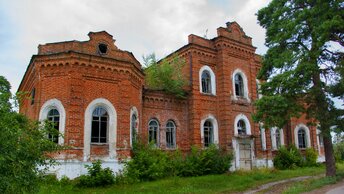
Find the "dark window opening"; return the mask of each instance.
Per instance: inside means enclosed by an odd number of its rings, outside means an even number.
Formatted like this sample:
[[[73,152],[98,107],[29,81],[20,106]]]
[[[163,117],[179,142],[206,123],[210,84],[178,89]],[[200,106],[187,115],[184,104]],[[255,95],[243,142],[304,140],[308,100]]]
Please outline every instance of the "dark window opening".
[[[244,97],[244,85],[242,76],[240,74],[236,74],[235,77],[235,95],[240,97]]]
[[[52,109],[48,112],[47,119],[48,120],[53,123],[54,129],[56,130],[49,132],[48,137],[52,142],[58,143],[58,139],[59,133],[58,135],[59,129],[59,123],[60,115],[58,111],[59,110],[53,109]]]
[[[132,143],[133,145],[136,141],[137,135],[137,116],[134,114],[132,115],[131,126],[132,139]]]
[[[202,74],[201,78],[202,86],[202,92],[204,93],[208,93],[210,94],[212,89],[211,86],[211,77],[209,72],[207,71],[203,71]]]
[[[278,130],[277,128],[275,132],[276,144],[276,148],[280,148],[281,146],[281,136],[279,128]]]
[[[93,111],[92,118],[92,124],[91,139],[91,143],[106,143],[107,141],[108,122],[108,115],[107,111],[103,108],[102,107],[98,107]]]
[[[166,147],[169,148],[175,148],[175,128],[176,128],[174,123],[173,121],[169,121],[166,126]]]
[[[35,88],[33,88],[31,92],[31,105],[33,105],[35,101]]]
[[[213,132],[213,126],[211,122],[210,121],[206,121],[203,126],[204,134],[204,145],[205,147],[209,147],[210,145],[214,143]]]
[[[153,120],[149,122],[149,130],[148,128],[149,136],[149,142],[153,142],[157,147],[158,145],[158,129],[159,125],[157,121],[155,120]]]
[[[244,121],[243,120],[239,120],[237,124],[237,128],[239,136],[240,135],[246,135],[247,134],[246,129],[246,125]]]
[[[101,44],[98,45],[98,47],[100,54],[106,54],[107,53],[107,49],[108,49],[106,44],[101,43]]]
[[[305,148],[306,148],[306,133],[304,129],[302,127],[300,130],[299,128],[298,135],[298,147],[302,149]]]

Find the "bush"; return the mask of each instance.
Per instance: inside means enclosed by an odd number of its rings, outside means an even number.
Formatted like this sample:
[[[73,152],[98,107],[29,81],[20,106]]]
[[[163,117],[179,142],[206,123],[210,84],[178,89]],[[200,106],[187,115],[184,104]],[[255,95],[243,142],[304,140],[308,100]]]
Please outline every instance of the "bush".
[[[311,167],[312,166],[317,166],[317,159],[318,155],[316,151],[312,148],[307,148],[305,152],[305,160],[304,165],[307,166]]]
[[[82,187],[92,187],[105,186],[110,185],[115,183],[115,177],[111,169],[109,168],[102,169],[100,160],[98,160],[94,162],[93,161],[92,165],[85,165],[88,171],[88,174],[86,175],[81,175],[81,176],[77,178],[77,186]]]
[[[336,161],[343,161],[344,159],[344,142],[338,142],[340,143],[336,143],[334,146],[334,154]]]
[[[280,147],[276,155],[273,160],[274,166],[275,168],[283,170],[284,169],[293,169],[293,168],[302,166],[303,162],[303,159],[301,154],[298,149],[294,146],[291,146],[287,148],[283,146],[281,147]]]
[[[219,149],[214,145],[213,145],[206,149],[200,149],[196,147],[192,147],[191,153],[184,156],[179,150],[169,153],[156,148],[152,145],[137,144],[134,148],[133,158],[127,162],[124,173],[124,177],[126,177],[128,182],[132,182],[156,180],[161,178],[173,176],[182,176],[180,177],[197,176],[211,174],[220,174],[226,172],[230,167],[232,158],[232,154]]]

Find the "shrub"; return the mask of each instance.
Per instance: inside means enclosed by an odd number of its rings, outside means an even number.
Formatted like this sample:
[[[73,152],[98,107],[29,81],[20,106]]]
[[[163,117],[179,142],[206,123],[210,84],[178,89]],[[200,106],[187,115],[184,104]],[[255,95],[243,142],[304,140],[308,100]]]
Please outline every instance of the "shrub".
[[[316,166],[317,164],[317,159],[318,155],[316,151],[312,148],[307,148],[305,152],[305,160],[304,165],[307,166]]]
[[[338,142],[340,143],[336,143],[334,146],[334,154],[336,161],[343,161],[344,159],[344,142]]]
[[[280,169],[291,169],[293,168],[302,166],[303,160],[302,156],[298,149],[294,146],[291,146],[287,148],[283,146],[281,147],[280,147],[274,159],[273,158],[274,166],[275,168]]]
[[[197,176],[211,174],[220,174],[226,172],[230,167],[232,158],[231,154],[220,149],[213,145],[206,149],[200,149],[196,147],[192,147],[191,152],[184,156],[178,149],[174,152],[166,152],[156,148],[152,145],[137,144],[134,148],[133,158],[126,163],[124,175],[127,179],[127,182],[133,182],[155,180],[165,177],[174,176],[188,177],[189,176]],[[122,176],[121,178],[123,182]]]
[[[82,187],[94,187],[110,185],[115,183],[115,177],[111,169],[109,168],[102,169],[100,160],[98,160],[94,162],[93,161],[92,165],[85,165],[88,171],[88,174],[86,175],[81,175],[77,180],[77,186]]]

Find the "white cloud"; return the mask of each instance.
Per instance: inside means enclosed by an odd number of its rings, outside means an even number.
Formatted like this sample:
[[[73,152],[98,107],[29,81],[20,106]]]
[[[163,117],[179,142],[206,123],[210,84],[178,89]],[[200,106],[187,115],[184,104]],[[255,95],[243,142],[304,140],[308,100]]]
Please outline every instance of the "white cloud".
[[[225,26],[225,22],[235,20],[242,26],[247,35],[252,37],[254,46],[258,47],[258,53],[265,53],[264,40],[264,31],[257,23],[255,14],[257,10],[267,4],[268,0],[261,1],[253,0],[240,1],[230,0],[176,0],[172,1],[148,0],[142,1],[128,0],[124,1],[114,0],[34,0],[28,1],[13,0],[5,2],[0,2],[0,8],[7,16],[8,22],[0,22],[0,29],[12,28],[16,31],[15,36],[8,36],[14,39],[9,41],[11,46],[0,46],[0,62],[1,74],[6,76],[14,87],[12,91],[16,91],[32,55],[37,53],[38,44],[71,40],[87,40],[88,31],[94,31],[107,30],[116,40],[116,45],[121,49],[131,51],[137,59],[141,61],[142,55],[155,52],[159,58],[179,48],[187,43],[187,35],[192,34],[203,36],[208,28],[207,38],[213,38],[216,34],[216,29],[221,26]],[[4,33],[14,33],[10,29]],[[0,36],[4,36],[2,30]]]

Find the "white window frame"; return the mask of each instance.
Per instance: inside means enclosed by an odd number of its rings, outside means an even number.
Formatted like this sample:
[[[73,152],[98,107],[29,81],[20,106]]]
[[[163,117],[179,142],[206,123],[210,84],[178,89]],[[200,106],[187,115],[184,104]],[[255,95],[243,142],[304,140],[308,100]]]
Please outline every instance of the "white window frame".
[[[252,135],[251,131],[251,127],[249,119],[245,116],[247,115],[245,115],[241,113],[242,114],[238,114],[235,118],[234,125],[234,135],[236,136],[240,135],[238,134],[238,130],[237,123],[241,120],[243,120],[245,122],[246,128],[246,135]]]
[[[149,130],[151,121],[153,121],[157,122],[157,131],[156,133],[157,135],[155,144],[157,148],[158,147],[160,146],[160,123],[158,119],[157,118],[153,118],[149,120],[148,125],[148,141],[150,144],[149,139]]]
[[[84,161],[88,161],[90,158],[91,139],[92,123],[92,114],[96,107],[100,106],[104,108],[107,112],[109,117],[108,122],[108,140],[106,144],[108,144],[109,148],[109,155],[108,159],[115,159],[116,157],[116,149],[117,127],[117,113],[115,108],[112,104],[111,102],[106,99],[102,98],[98,98],[94,100],[93,100],[87,107],[85,111],[84,128],[84,151],[83,153]]]
[[[276,131],[279,130],[280,134],[280,142],[282,147],[284,144],[284,136],[283,129],[280,129],[276,127],[273,127],[270,129],[271,133],[271,137],[272,149],[275,150],[280,149],[277,146],[277,142]]]
[[[299,129],[303,128],[305,130],[306,136],[306,148],[312,147],[311,146],[310,135],[310,131],[308,127],[305,124],[301,123],[297,125],[294,130],[295,146],[299,149],[305,149],[303,148],[299,148],[299,144],[298,133]]]
[[[170,119],[166,122],[165,129],[166,129],[165,132],[165,138],[166,148],[169,149],[176,149],[176,131],[177,129],[176,122],[173,121],[175,120]],[[167,144],[166,137],[167,139],[167,125],[169,122],[173,123],[174,128],[173,129],[172,135],[173,139],[173,145],[172,147],[168,147]]]
[[[136,107],[135,106],[131,108],[130,111],[130,144],[131,148],[133,146],[132,137],[133,137],[132,130],[132,119],[133,115],[135,115],[137,119],[136,122],[137,123],[136,126],[135,131],[136,129],[136,135],[138,135],[139,122],[138,111]]]
[[[248,85],[248,81],[247,77],[244,72],[240,69],[237,69],[233,72],[232,77],[233,96],[235,100],[239,100],[237,99],[242,98],[241,96],[237,96],[235,92],[235,78],[236,74],[240,74],[243,79],[244,89],[244,94],[243,98],[247,99],[249,102],[249,98],[248,95],[249,97]]]
[[[262,98],[263,95],[258,91],[260,91],[261,87],[260,82],[257,78],[256,81],[256,87],[259,87],[255,89],[257,90],[255,91],[259,92],[257,94],[257,98],[259,99]]]
[[[214,142],[212,142],[216,145],[218,145],[219,141],[218,130],[218,123],[216,119],[213,115],[210,114],[208,115],[202,119],[200,123],[201,141],[203,147],[205,147],[204,144],[204,124],[206,121],[210,121],[212,123],[213,127],[213,132]]]
[[[40,110],[39,117],[39,121],[41,121],[41,122],[47,119],[48,114],[50,110],[54,109],[58,110],[59,114],[60,114],[59,123],[59,132],[61,135],[58,139],[58,144],[63,145],[64,143],[65,125],[66,117],[66,113],[63,104],[58,99],[54,98],[47,101],[43,104]]]
[[[210,67],[206,65],[202,67],[199,72],[199,85],[200,93],[205,94],[217,95],[216,94],[216,77],[214,73]],[[203,71],[208,71],[210,75],[211,85],[211,91],[210,93],[206,93],[202,92],[202,77]]]
[[[264,152],[267,148],[266,147],[266,137],[265,128],[264,128],[262,123],[259,123],[260,132],[261,140],[260,138],[261,142],[262,149]]]

